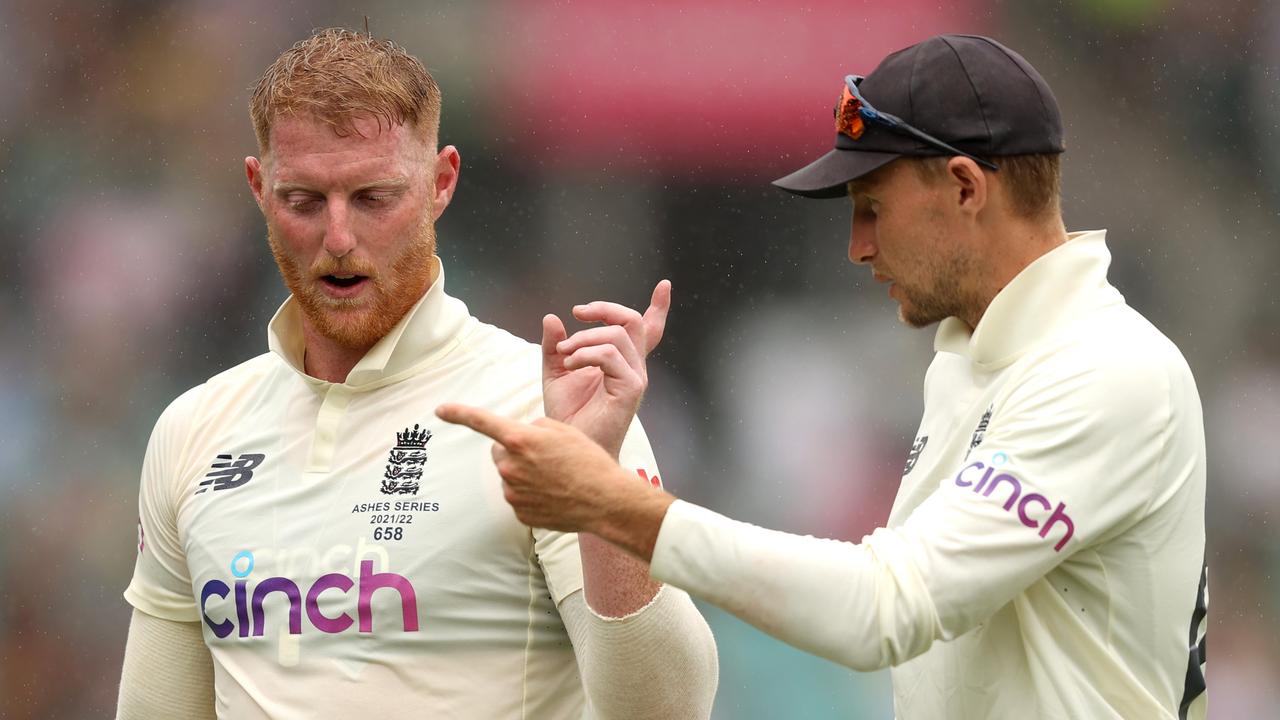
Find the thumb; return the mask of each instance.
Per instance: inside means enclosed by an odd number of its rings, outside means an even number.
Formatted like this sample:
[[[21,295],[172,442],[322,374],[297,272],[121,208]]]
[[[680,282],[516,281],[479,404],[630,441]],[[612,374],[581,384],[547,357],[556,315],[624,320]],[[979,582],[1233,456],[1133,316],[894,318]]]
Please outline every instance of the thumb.
[[[563,322],[554,314],[548,314],[543,317],[542,323],[543,327],[542,341],[543,375],[544,380],[563,370],[563,358],[556,349],[557,344],[567,338],[567,333]]]
[[[658,283],[653,292],[650,305],[643,315],[643,323],[645,328],[646,354],[658,345],[663,336],[672,298],[672,285],[669,280],[663,279]]]

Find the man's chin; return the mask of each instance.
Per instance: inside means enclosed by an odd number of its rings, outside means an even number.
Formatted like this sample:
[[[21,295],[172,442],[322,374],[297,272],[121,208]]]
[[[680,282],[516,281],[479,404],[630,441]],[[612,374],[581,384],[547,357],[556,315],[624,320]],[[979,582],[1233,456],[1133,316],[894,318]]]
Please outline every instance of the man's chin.
[[[395,321],[386,317],[374,303],[345,300],[324,299],[318,302],[313,298],[311,302],[303,303],[303,311],[316,333],[342,346],[357,349],[366,349],[374,344],[394,326]]]
[[[903,324],[914,329],[918,329],[922,327],[916,320],[905,308],[900,305],[898,308],[897,315],[899,321]]]
[[[939,322],[944,318],[935,317],[935,314],[926,314],[921,312],[916,308],[905,302],[900,302],[898,308],[898,319],[904,324],[914,329],[923,329]]]

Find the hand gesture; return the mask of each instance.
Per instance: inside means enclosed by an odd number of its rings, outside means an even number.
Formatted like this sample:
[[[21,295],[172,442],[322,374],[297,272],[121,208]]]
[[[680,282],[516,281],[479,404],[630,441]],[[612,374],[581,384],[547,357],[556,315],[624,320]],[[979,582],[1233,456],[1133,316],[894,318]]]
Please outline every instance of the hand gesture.
[[[503,480],[504,497],[512,506],[519,520],[529,526],[569,532],[590,531],[605,509],[603,490],[619,485],[649,489],[625,471],[595,442],[576,429],[545,417],[526,425],[480,408],[447,403],[437,408],[437,416],[448,422],[466,426],[495,440],[492,453],[496,467]]]
[[[545,417],[526,425],[476,407],[448,403],[437,408],[437,416],[448,422],[464,425],[495,440],[491,453],[502,480],[504,496],[520,521],[528,526],[568,532],[589,532],[648,563],[667,510],[675,497],[638,480],[609,456],[599,444],[575,428]],[[608,563],[616,573],[617,560]],[[617,579],[608,585],[616,590]],[[641,574],[647,583],[647,569]],[[652,598],[654,587],[645,598]]]
[[[553,313],[543,317],[543,386],[545,415],[581,430],[616,457],[648,383],[645,359],[662,338],[671,301],[671,283],[662,279],[654,289],[650,305],[644,314],[615,303],[599,301],[573,307],[574,317],[583,322],[600,322],[604,325],[580,331],[569,337],[561,320]]]

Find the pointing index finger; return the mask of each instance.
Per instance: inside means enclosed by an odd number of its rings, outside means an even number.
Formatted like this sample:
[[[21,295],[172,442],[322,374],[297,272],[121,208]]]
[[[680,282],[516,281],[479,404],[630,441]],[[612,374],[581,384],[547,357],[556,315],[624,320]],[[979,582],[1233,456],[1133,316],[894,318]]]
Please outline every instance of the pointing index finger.
[[[477,407],[453,403],[448,403],[440,406],[436,409],[436,414],[444,421],[465,426],[489,437],[501,444],[507,444],[507,440],[520,424],[514,421]]]

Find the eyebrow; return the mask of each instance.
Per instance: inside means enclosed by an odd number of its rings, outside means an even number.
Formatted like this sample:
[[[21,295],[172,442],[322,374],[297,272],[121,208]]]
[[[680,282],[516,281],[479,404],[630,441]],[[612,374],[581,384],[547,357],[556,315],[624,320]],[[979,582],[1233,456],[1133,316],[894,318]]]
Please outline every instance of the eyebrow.
[[[376,188],[399,190],[408,188],[410,183],[406,177],[393,177],[373,181],[362,184],[356,188],[355,192]],[[273,193],[284,194],[297,190],[312,191],[312,186],[304,182],[283,181],[273,184]]]

